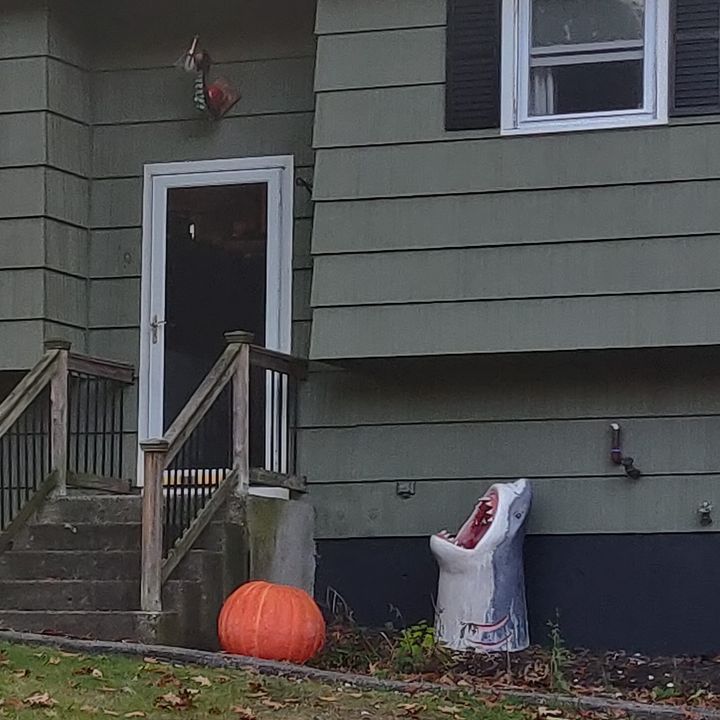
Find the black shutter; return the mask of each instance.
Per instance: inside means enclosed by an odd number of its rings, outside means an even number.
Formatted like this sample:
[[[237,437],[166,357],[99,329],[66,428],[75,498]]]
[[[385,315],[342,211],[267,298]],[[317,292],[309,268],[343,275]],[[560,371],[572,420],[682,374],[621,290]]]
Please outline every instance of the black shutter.
[[[720,112],[720,0],[675,0],[673,10],[673,48],[671,114],[676,116],[685,115],[710,114]]]
[[[451,130],[462,130],[500,127],[500,0],[448,0],[447,48],[446,67],[446,129]]]

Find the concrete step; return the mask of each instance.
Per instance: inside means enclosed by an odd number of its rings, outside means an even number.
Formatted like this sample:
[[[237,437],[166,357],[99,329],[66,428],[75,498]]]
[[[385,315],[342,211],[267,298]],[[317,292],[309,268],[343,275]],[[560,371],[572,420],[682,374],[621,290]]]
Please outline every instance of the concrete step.
[[[46,503],[36,519],[36,523],[45,524],[65,524],[136,523],[141,521],[142,500],[140,496],[131,496],[127,495],[113,496],[83,496],[60,498]]]
[[[42,524],[29,524],[20,534],[13,545],[14,550],[140,550],[141,526],[137,523],[94,524],[90,523]]]
[[[159,623],[167,623],[171,628],[176,619],[174,613],[163,613],[161,618],[141,612],[60,611],[62,612],[0,610],[0,629],[65,636],[86,639],[98,639],[110,641],[138,641],[147,642],[162,641],[163,637],[151,636]]]
[[[52,579],[79,580],[131,580],[139,578],[141,557],[139,550],[13,550],[0,555],[0,592],[3,580],[23,580]],[[172,577],[174,579],[200,580],[206,574],[221,570],[222,554],[214,552],[201,550],[192,550],[184,559]]]
[[[139,609],[140,587],[139,579],[123,580],[66,580],[62,579],[38,580],[0,580],[0,610],[47,611],[80,611],[84,610],[107,611],[120,611],[135,610]],[[202,580],[169,580],[163,587],[164,610],[176,611],[184,604],[212,602],[222,602],[219,588],[204,588]]]
[[[7,610],[48,611],[84,611],[137,610],[139,606],[140,589],[139,580],[105,581],[71,580],[5,580],[0,583],[0,609]]]
[[[79,523],[50,524],[41,522],[28,525],[20,534],[13,545],[13,550],[132,550],[139,551],[141,546],[141,527],[139,523],[109,523],[103,524]],[[221,550],[223,541],[223,524],[211,523],[195,544],[195,549]]]

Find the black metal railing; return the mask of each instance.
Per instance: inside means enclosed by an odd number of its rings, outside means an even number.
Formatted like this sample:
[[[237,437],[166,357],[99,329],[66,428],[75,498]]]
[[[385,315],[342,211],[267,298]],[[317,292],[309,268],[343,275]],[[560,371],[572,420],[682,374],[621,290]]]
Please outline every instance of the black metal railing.
[[[47,386],[28,406],[11,426],[0,438],[0,533],[5,531],[51,473],[50,404],[50,392]]]
[[[68,468],[71,474],[116,479],[122,479],[127,473],[124,463],[124,428],[126,383],[77,371],[70,371],[68,381]]]
[[[163,474],[164,516],[164,558],[168,554],[209,501],[217,488],[232,470],[232,386],[228,385],[222,391],[206,414],[188,437]]]

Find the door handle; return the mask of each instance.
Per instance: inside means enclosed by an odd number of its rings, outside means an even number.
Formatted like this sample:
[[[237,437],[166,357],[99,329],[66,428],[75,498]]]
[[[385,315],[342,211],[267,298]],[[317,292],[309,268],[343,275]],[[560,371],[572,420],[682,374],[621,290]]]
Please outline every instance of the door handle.
[[[157,344],[159,335],[159,329],[167,324],[167,320],[160,320],[158,315],[154,315],[152,319],[150,324],[152,341],[153,344]]]

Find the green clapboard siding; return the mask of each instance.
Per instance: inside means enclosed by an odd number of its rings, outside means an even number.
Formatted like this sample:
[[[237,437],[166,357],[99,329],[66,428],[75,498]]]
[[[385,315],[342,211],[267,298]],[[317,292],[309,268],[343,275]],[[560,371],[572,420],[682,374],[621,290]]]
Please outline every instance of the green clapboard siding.
[[[139,364],[142,232],[143,165],[152,163],[293,154],[297,176],[312,181],[314,160],[312,144],[314,109],[313,77],[315,64],[314,1],[252,0],[232,5],[216,0],[199,7],[188,6],[179,17],[173,2],[162,0],[151,4],[136,2],[93,15],[96,32],[90,42],[91,72],[92,178],[89,214],[89,277],[88,346],[91,353]],[[221,122],[209,122],[192,105],[193,77],[172,66],[196,33],[206,42],[214,60],[212,76],[224,76],[239,87],[243,99]],[[308,355],[310,333],[311,247],[312,204],[306,189],[296,187],[294,207],[293,346],[296,353]],[[128,418],[128,431],[135,430],[137,417]],[[130,445],[127,456],[133,457],[136,449]]]
[[[720,357],[720,274],[720,167],[716,116],[674,123],[667,127],[502,138],[498,131],[448,132],[444,128],[445,2],[319,0],[316,31],[319,37],[316,79],[315,151],[311,359],[332,361],[316,367],[301,394],[299,456],[317,509],[318,535],[324,538],[419,536],[460,526],[480,494],[494,481],[526,476],[535,482],[536,499],[531,522],[532,533],[700,532],[697,506],[716,497],[720,460],[714,449],[720,440],[720,391],[714,368]],[[610,421],[622,422],[625,448],[645,474],[634,484],[610,460]],[[416,482],[415,495],[405,500],[397,496],[396,482]]]
[[[318,35],[401,28],[436,26],[445,24],[446,12],[444,0],[426,0],[422,2],[415,0],[394,0],[390,3],[385,0],[365,0],[361,3],[349,3],[344,0],[319,0],[317,6],[316,31]]]
[[[496,131],[453,133],[444,130],[445,3],[431,3],[407,12],[381,4],[331,0],[319,3],[314,197],[317,202],[312,251],[316,258],[312,303],[315,309],[310,356],[319,360],[376,357],[711,344],[720,340],[708,317],[716,312],[714,269],[720,266],[720,248],[714,238],[720,233],[720,155],[715,121],[676,123],[662,127],[504,137]]]
[[[78,80],[85,72],[66,62],[62,46],[51,41],[60,26],[52,17],[59,5],[55,2],[9,0],[0,11],[0,134],[5,140],[0,145],[0,296],[0,368],[5,369],[28,369],[42,355],[43,340],[50,336],[70,339],[79,350],[84,350],[87,323],[86,262],[87,248],[86,228],[89,205],[89,133],[81,121],[88,99],[86,90]]]
[[[528,529],[531,534],[581,534],[687,532],[716,532],[716,528],[700,526],[697,508],[715,493],[720,474],[687,476],[657,476],[645,479],[645,487],[640,490],[623,478],[551,478],[532,481],[534,496]],[[479,499],[493,482],[443,480],[418,483],[414,497],[406,500],[397,496],[395,483],[386,482],[345,486],[331,485],[312,488],[312,496],[317,506],[316,535],[321,538],[428,536],[443,529],[456,533]]]
[[[526,476],[534,482],[536,494],[531,531],[536,533],[689,532],[700,530],[696,509],[703,500],[714,498],[720,473],[720,458],[714,450],[720,440],[720,389],[714,368],[720,358],[718,349],[638,352],[443,359],[364,366],[354,370],[314,372],[302,393],[299,448],[301,465],[311,484],[311,495],[318,509],[318,532],[321,537],[409,536],[430,534],[443,528],[456,529],[470,511],[476,498],[492,483]],[[644,476],[633,483],[609,459],[611,443],[609,424],[615,420],[622,424],[625,450],[634,456]],[[396,496],[396,483],[416,482],[415,495],[405,501]]]

